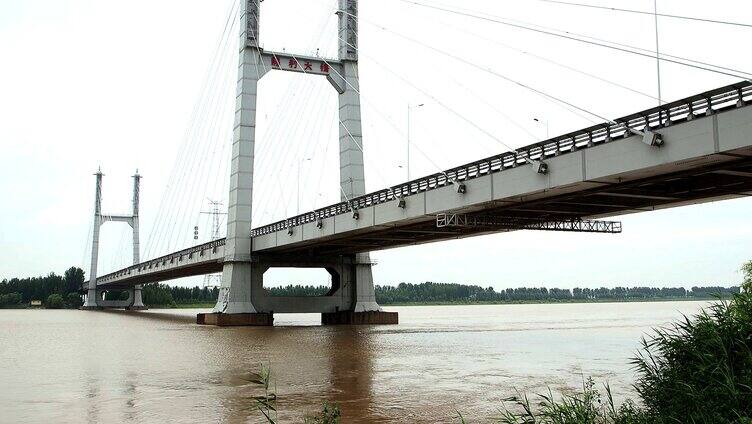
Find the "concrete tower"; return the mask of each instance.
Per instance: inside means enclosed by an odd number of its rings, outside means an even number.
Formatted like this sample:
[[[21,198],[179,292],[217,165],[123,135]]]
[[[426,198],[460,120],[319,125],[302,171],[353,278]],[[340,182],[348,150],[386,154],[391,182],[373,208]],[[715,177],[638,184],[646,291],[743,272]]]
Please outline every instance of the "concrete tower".
[[[240,20],[241,35],[240,58],[238,74],[237,92],[232,151],[230,185],[224,267],[218,302],[213,312],[232,314],[254,314],[258,312],[251,301],[251,255],[252,245],[251,236],[252,202],[257,92],[258,82],[267,71],[262,59],[258,36],[260,4],[259,0],[242,0]]]
[[[133,189],[132,216],[110,215],[103,215],[101,209],[101,201],[103,173],[99,169],[96,175],[95,204],[92,245],[91,265],[86,299],[82,309],[100,309],[104,307],[123,307],[127,309],[140,310],[146,309],[142,300],[142,286],[136,286],[129,290],[129,299],[125,301],[102,300],[102,291],[96,288],[100,227],[107,222],[125,222],[131,226],[133,234],[133,264],[140,264],[139,221],[140,183],[141,176],[137,173],[133,176],[134,182]]]
[[[98,258],[99,237],[101,222],[101,197],[103,173],[100,168],[95,175],[96,179],[95,192],[95,202],[94,215],[90,270],[89,277],[89,282],[86,299],[83,308],[86,309],[95,309],[99,308],[97,301],[97,292],[96,285]]]
[[[270,70],[280,70],[326,77],[339,94],[339,114],[340,182],[342,201],[347,202],[365,194],[363,149],[358,72],[357,0],[339,0],[339,58],[330,60],[287,53],[264,51],[259,43],[260,0],[242,0],[241,15],[241,41],[234,134],[232,151],[227,233],[222,284],[217,304],[212,313],[198,316],[199,323],[227,325],[271,325],[273,311],[302,312],[322,312],[323,323],[379,323],[379,314],[390,315],[386,321],[396,322],[396,314],[383,314],[375,300],[370,260],[368,254],[351,255],[346,257],[314,258],[278,258],[252,257],[251,220],[257,95],[259,80]],[[264,271],[275,266],[326,268],[338,283],[326,300],[309,301],[302,299],[270,299],[265,296],[262,283]],[[366,318],[352,315],[365,312],[372,313]]]

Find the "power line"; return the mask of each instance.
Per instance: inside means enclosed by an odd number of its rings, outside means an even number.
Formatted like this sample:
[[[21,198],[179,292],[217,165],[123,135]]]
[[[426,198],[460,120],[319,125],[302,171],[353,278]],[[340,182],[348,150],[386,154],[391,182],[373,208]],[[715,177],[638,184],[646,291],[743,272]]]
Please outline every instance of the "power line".
[[[656,52],[621,44],[628,48],[616,47],[620,44],[603,40],[599,40],[600,42],[586,40],[578,37],[594,39],[594,38],[556,29],[552,30],[564,33],[560,34],[553,32],[550,28],[544,29],[533,28],[529,25],[538,26],[533,24],[508,22],[500,19],[506,19],[499,17],[493,17],[483,16],[469,12],[449,9],[442,7],[418,2],[410,0],[397,0],[405,3],[481,20],[500,24],[516,28],[575,41],[641,56],[654,59]],[[666,54],[662,54],[659,60],[733,77],[743,79],[752,82],[751,78],[738,73],[750,74],[745,72],[671,55]],[[641,52],[636,50],[650,52],[650,54]],[[723,69],[731,71],[731,72],[724,71],[719,69]],[[713,69],[706,66],[711,66],[717,69]],[[603,44],[605,43],[610,43],[614,45]]]
[[[646,15],[654,15],[654,13],[646,11],[637,10],[595,5],[579,3],[567,2],[559,0],[536,0],[536,1],[554,4],[588,8],[605,10],[635,14]],[[752,28],[752,24],[737,22],[695,17],[671,14],[660,13],[655,15],[661,17],[694,21],[735,26]]]

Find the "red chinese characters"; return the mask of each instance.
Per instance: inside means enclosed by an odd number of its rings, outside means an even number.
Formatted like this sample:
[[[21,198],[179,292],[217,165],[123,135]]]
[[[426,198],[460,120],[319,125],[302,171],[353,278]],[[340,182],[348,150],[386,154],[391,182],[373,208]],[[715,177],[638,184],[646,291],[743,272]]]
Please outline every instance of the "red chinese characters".
[[[281,67],[280,66],[280,64],[278,58],[275,56],[274,55],[271,59],[271,63],[272,67],[277,68]]]
[[[320,66],[320,71],[323,73],[329,73],[330,71],[330,66],[326,63],[321,63]]]
[[[298,68],[298,64],[296,60],[294,59],[290,59],[288,62],[288,68],[292,69],[296,69]]]
[[[304,64],[304,70],[308,71],[309,70],[313,70],[311,62],[307,61]]]

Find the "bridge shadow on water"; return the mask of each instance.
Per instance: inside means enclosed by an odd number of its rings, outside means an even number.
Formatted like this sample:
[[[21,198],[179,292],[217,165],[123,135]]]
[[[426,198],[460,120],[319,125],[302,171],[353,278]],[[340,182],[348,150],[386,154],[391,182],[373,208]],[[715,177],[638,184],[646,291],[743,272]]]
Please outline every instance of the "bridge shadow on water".
[[[302,422],[303,414],[321,411],[324,402],[336,403],[341,409],[344,422],[387,422],[374,408],[373,334],[367,327],[280,326],[260,328],[235,328],[228,331],[211,329],[211,337],[226,346],[232,346],[238,364],[247,364],[241,370],[236,365],[230,366],[222,372],[223,383],[236,387],[225,392],[227,396],[220,401],[223,406],[223,422],[247,422],[249,416],[249,396],[259,395],[259,388],[243,381],[245,375],[259,370],[262,364],[270,367],[278,396],[279,422]],[[260,413],[254,413],[251,407],[250,415],[260,417]]]
[[[101,311],[99,312],[114,315],[120,315],[135,319],[158,321],[189,324],[195,324],[196,320],[195,314],[182,314],[176,313],[179,309],[172,310],[173,312],[167,312],[171,310],[165,310],[133,311],[110,309]]]
[[[253,396],[258,396],[261,389],[250,382],[251,373],[258,372],[262,364],[271,368],[278,396],[279,422],[302,422],[303,415],[320,411],[324,402],[336,403],[341,409],[344,422],[387,422],[385,404],[377,405],[375,397],[373,360],[378,348],[377,336],[382,333],[371,326],[321,326],[298,320],[282,320],[282,325],[271,327],[230,327],[222,328],[195,325],[195,310],[174,310],[139,311],[107,310],[101,312],[114,318],[140,321],[150,327],[154,325],[177,329],[194,345],[189,347],[176,345],[172,348],[190,350],[194,361],[204,368],[193,375],[186,375],[186,381],[181,384],[207,396],[202,402],[214,403],[216,407],[206,406],[207,412],[224,422],[252,422],[261,416],[254,408]],[[133,391],[132,382],[121,389],[128,393]]]

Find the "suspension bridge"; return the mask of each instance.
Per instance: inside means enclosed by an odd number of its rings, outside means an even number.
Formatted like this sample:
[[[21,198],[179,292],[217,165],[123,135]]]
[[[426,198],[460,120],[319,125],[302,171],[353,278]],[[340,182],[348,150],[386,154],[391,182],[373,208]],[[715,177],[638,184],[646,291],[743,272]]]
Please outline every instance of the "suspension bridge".
[[[516,80],[512,83],[599,119],[594,125],[368,193],[365,184],[358,41],[358,0],[338,0],[338,59],[264,50],[259,43],[260,1],[242,0],[239,15],[241,42],[230,171],[226,236],[141,262],[138,230],[140,175],[134,175],[133,214],[129,216],[106,215],[101,209],[102,173],[97,173],[90,281],[83,283],[87,294],[84,309],[111,307],[143,308],[141,293],[143,284],[222,272],[219,300],[213,312],[197,316],[200,324],[229,325],[272,325],[274,313],[321,313],[323,324],[390,324],[398,322],[396,313],[383,312],[375,300],[370,252],[405,246],[519,230],[621,233],[622,225],[611,217],[752,195],[752,86],[745,73],[675,56],[655,58],[738,78],[739,82],[612,119],[590,111]],[[252,226],[258,83],[267,73],[284,71],[325,78],[338,95],[339,173],[340,202],[260,226]],[[263,289],[264,272],[276,268],[323,268],[331,275],[332,289],[322,297],[271,297]],[[101,276],[97,274],[99,227],[107,221],[126,221],[133,229],[133,265]],[[415,2],[410,3],[510,25],[521,25],[461,10]],[[106,301],[101,293],[118,289],[131,293],[127,301]],[[526,26],[526,30],[550,31]]]

